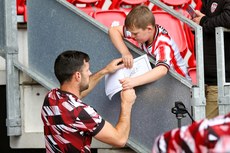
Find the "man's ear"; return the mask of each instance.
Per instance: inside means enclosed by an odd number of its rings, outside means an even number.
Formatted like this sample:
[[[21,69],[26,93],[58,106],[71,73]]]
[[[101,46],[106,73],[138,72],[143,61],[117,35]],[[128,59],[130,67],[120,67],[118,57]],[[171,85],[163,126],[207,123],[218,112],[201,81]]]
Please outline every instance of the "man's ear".
[[[77,71],[77,72],[74,73],[74,78],[78,81],[82,80],[81,79],[81,73]]]

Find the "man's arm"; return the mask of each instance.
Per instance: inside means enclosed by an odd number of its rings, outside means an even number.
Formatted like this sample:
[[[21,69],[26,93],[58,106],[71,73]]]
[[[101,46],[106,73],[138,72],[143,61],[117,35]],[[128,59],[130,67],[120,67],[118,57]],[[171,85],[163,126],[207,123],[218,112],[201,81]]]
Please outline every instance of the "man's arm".
[[[123,59],[123,64],[124,62],[125,67],[130,68],[133,66],[133,57],[129,50],[125,44],[123,39],[124,37],[123,30],[123,26],[114,26],[109,29],[108,33],[113,44],[116,48],[121,54]]]
[[[95,73],[90,76],[89,87],[88,89],[83,91],[82,93],[81,91],[81,98],[83,98],[91,92],[92,90],[105,75],[109,73],[113,73],[119,69],[123,68],[125,66],[122,64],[118,64],[123,61],[122,60],[120,57],[119,59],[115,59],[112,61],[105,67],[99,71]]]
[[[125,146],[126,143],[128,139],[130,130],[131,110],[136,98],[136,95],[134,89],[128,89],[130,90],[125,90],[121,91],[120,96],[121,94],[121,109],[119,118],[118,122],[115,127],[108,122],[106,120],[104,126],[101,130],[95,137],[97,139],[105,143],[115,146],[121,147]]]

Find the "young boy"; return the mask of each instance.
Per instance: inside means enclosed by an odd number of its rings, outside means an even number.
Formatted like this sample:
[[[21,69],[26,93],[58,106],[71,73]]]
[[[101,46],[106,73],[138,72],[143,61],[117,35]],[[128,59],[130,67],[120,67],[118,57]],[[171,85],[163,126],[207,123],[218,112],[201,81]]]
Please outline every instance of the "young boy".
[[[180,52],[177,46],[168,33],[164,28],[160,26],[155,24],[155,20],[154,16],[147,6],[143,5],[139,5],[131,10],[127,16],[125,20],[125,25],[121,26],[111,27],[109,30],[109,35],[113,44],[118,50],[121,53],[124,65],[128,68],[131,68],[133,64],[133,56],[129,51],[122,38],[131,38],[138,42],[139,46],[142,50],[156,59],[156,66],[150,71],[140,76],[132,78],[126,78],[120,81],[124,90],[149,83],[157,80],[161,78],[166,75],[169,69],[172,69],[187,79],[191,80],[188,75],[186,63],[180,54]]]

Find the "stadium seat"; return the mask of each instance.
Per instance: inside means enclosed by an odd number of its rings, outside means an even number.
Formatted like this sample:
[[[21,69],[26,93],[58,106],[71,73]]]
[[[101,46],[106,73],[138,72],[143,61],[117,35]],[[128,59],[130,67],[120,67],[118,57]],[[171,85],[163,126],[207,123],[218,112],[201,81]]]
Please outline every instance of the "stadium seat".
[[[177,7],[181,7],[191,4],[192,1],[190,0],[162,0],[160,1],[169,6],[173,6],[174,8]]]
[[[91,5],[92,6],[93,5],[98,8],[102,8],[105,2],[105,0],[78,0],[76,1],[80,4],[86,4],[86,6],[90,6]]]
[[[86,13],[87,14],[91,16],[92,16],[93,13],[97,11],[101,10],[102,7],[105,1],[106,0],[66,0],[75,6],[79,9]]]
[[[196,74],[197,76],[196,71],[196,67],[192,67],[194,68],[188,68],[188,73],[192,80],[192,84],[195,85],[197,85],[197,81]]]
[[[147,0],[112,0],[112,2],[109,8],[109,10],[117,9],[121,10],[120,9],[126,12],[127,13],[134,7],[138,5],[144,4],[148,4],[150,2]]]
[[[27,11],[26,0],[18,0],[16,1],[17,11],[17,15],[23,15],[24,19],[24,22],[27,22]]]
[[[192,0],[160,0],[161,2],[173,8],[173,9],[177,9],[178,8],[186,10],[184,9],[187,8],[188,5],[192,3]],[[161,8],[155,5],[154,5],[152,9],[152,11],[162,10],[161,9]]]
[[[126,13],[120,10],[100,10],[102,11],[97,11],[92,15],[94,19],[95,19],[103,24],[108,27],[120,25],[124,25],[124,21],[126,16]]]

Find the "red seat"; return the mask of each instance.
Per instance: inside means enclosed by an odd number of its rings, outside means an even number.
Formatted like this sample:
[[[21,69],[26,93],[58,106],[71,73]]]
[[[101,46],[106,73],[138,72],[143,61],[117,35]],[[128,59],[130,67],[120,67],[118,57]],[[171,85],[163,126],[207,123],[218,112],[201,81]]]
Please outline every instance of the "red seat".
[[[192,3],[192,0],[160,0],[161,2],[169,6],[175,8],[173,9],[181,8],[179,9],[184,9],[185,11],[185,7],[186,9],[188,5]],[[155,5],[154,5],[152,9],[152,11],[162,10],[161,8]]]
[[[105,0],[75,0],[78,2],[76,3],[82,4],[86,4],[87,8],[88,7],[93,5],[98,8],[102,8],[105,2]]]
[[[89,15],[92,16],[92,14],[96,11],[97,11],[101,10],[102,7],[105,1],[106,0],[67,0],[67,1],[76,6],[76,7],[84,12]]]
[[[23,15],[24,18],[24,22],[27,22],[27,11],[26,0],[18,0],[16,1],[17,9],[17,15]]]
[[[195,85],[197,85],[197,81],[196,76],[197,72],[196,74],[196,67],[192,67],[194,68],[188,68],[188,73],[192,80],[192,84]]]
[[[83,7],[77,6],[78,10],[79,9],[90,16],[92,16],[96,11],[100,11],[101,9],[100,8],[92,7]]]
[[[192,1],[190,0],[161,0],[163,3],[169,6],[178,7],[183,7],[185,5],[191,4]]]
[[[98,21],[102,23],[106,26],[109,27],[119,25],[124,25],[124,21],[126,17],[126,13],[120,10],[100,10],[102,11],[97,11],[93,14],[93,18],[94,18]]]
[[[126,12],[128,12],[134,7],[138,5],[145,4],[147,5],[149,2],[148,0],[112,0],[112,2],[109,8],[110,10],[117,9],[121,9]]]

